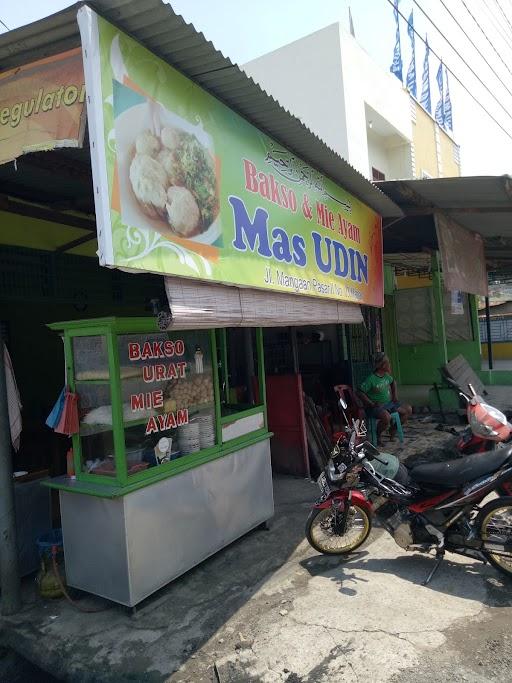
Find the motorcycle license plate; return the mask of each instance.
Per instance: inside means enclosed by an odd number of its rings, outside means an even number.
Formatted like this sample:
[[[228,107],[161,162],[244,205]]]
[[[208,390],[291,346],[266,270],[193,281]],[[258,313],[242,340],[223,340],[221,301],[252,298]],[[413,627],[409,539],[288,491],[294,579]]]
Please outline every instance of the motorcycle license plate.
[[[327,481],[325,473],[322,472],[319,477],[317,481],[317,483],[322,495],[322,497],[326,497],[330,494],[331,490]]]

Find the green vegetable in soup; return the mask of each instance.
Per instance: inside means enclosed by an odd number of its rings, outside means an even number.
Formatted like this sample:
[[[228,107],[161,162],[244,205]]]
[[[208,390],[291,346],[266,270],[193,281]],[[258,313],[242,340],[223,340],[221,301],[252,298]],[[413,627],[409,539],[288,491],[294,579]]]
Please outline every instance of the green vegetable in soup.
[[[194,135],[184,132],[180,132],[175,150],[176,164],[174,182],[189,189],[195,195],[200,211],[204,229],[208,228],[215,219],[219,209],[214,161],[209,153]]]

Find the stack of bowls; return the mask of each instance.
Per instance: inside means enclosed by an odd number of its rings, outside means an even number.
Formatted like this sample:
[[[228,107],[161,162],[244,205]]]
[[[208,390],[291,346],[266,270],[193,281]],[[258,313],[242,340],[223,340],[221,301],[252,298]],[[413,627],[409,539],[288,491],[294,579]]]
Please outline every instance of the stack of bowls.
[[[199,436],[201,449],[212,448],[215,444],[215,423],[213,414],[208,413],[199,416],[197,420],[199,424]]]
[[[178,446],[182,455],[193,453],[199,451],[201,447],[199,433],[199,423],[196,421],[192,421],[178,428]]]

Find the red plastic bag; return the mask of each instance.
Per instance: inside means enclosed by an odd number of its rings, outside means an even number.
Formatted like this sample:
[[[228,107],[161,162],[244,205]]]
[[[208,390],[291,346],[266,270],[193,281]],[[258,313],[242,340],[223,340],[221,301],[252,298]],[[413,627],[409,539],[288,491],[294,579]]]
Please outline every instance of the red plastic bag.
[[[70,391],[68,387],[66,387],[63,409],[58,423],[54,429],[55,432],[70,436],[79,432],[78,399],[78,395]]]

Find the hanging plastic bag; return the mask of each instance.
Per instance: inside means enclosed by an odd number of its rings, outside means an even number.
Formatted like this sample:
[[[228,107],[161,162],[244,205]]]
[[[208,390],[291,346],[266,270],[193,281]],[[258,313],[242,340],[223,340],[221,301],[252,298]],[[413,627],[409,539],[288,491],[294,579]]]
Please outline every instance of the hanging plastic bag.
[[[79,432],[78,398],[78,396],[76,393],[68,392],[67,397],[66,422],[65,428],[66,430],[66,434],[70,435],[70,436]]]
[[[50,429],[55,429],[58,424],[62,414],[64,406],[66,387],[64,387],[61,391],[58,398],[46,420],[46,424]]]
[[[67,386],[65,390],[63,409],[58,423],[53,430],[57,433],[64,434],[70,436],[73,434],[78,433],[79,429],[78,402],[78,398],[77,394],[71,392]]]

